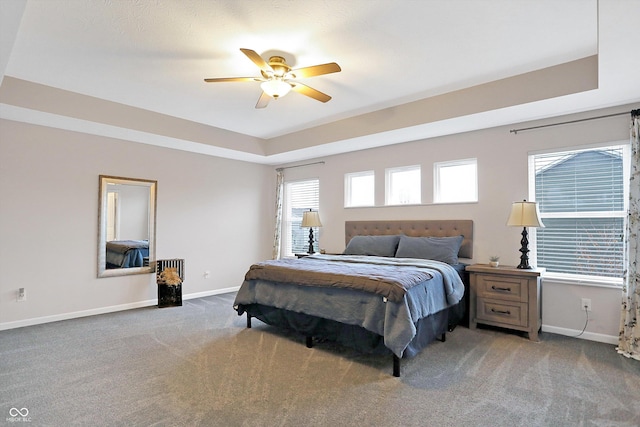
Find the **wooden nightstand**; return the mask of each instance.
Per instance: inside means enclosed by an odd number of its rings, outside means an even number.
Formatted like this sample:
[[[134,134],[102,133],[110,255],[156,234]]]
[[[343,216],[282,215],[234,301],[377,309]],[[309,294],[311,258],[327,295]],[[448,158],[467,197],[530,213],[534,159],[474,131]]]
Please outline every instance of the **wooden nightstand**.
[[[469,325],[470,329],[475,329],[478,323],[490,325],[527,332],[530,340],[538,341],[538,332],[541,326],[541,283],[545,268],[519,269],[512,267],[492,267],[486,264],[474,264],[465,268],[470,274],[470,290]]]

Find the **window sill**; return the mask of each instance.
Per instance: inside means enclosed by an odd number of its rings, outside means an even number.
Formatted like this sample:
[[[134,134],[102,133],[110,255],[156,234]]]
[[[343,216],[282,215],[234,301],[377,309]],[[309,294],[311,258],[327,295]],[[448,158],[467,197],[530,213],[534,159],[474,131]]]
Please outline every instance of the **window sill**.
[[[563,284],[585,286],[619,289],[622,289],[622,279],[593,278],[585,277],[568,277],[565,275],[555,273],[545,273],[544,278],[545,282],[551,282],[559,284]]]
[[[345,209],[382,208],[387,208],[410,207],[432,206],[453,205],[478,204],[478,201],[471,201],[467,202],[448,202],[430,203],[408,204],[384,205],[379,205],[357,206],[344,206],[344,210]]]

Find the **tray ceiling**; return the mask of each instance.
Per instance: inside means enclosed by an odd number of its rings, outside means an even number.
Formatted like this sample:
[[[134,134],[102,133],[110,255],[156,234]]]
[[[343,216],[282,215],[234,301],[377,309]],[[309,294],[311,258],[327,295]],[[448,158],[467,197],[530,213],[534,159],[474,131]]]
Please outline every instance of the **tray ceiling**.
[[[0,2],[4,25],[2,47],[3,82],[0,88],[1,117],[118,136],[127,131],[131,140],[269,164],[273,164],[486,127],[538,119],[640,101],[640,84],[634,74],[640,67],[638,56],[632,56],[630,47],[640,34],[631,17],[640,15],[640,2],[605,0],[482,1],[391,1],[387,0],[313,1],[176,1],[32,0],[14,3]],[[260,111],[253,108],[260,94],[259,83],[203,83],[204,77],[259,76],[259,70],[239,49],[249,47],[265,57],[279,53],[295,68],[336,61],[343,72],[306,79],[302,82],[333,96],[326,105],[293,92]],[[580,64],[588,79],[570,90],[583,73],[570,77],[558,75],[555,88],[544,89],[536,73],[566,64]],[[492,94],[513,93],[506,82],[517,82],[518,97],[499,96],[503,103],[490,103]],[[34,99],[15,99],[26,90]],[[44,94],[56,102],[43,106]],[[438,105],[453,111],[438,115]],[[166,120],[173,129],[163,128],[159,122]],[[135,124],[125,118],[141,116]]]

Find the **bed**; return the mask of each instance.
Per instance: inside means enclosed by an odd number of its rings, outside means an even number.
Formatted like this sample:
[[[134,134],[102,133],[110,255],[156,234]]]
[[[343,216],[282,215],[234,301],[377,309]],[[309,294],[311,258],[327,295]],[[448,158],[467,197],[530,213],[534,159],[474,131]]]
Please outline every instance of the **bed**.
[[[251,266],[236,296],[234,308],[239,315],[247,314],[247,328],[254,317],[270,325],[294,331],[305,337],[307,346],[312,348],[314,341],[333,341],[365,353],[392,354],[394,376],[400,376],[400,362],[403,357],[412,357],[436,339],[445,340],[447,331],[452,331],[459,323],[467,323],[468,280],[461,259],[472,259],[473,222],[469,220],[419,220],[415,221],[349,221],[345,223],[345,251],[339,255],[316,254],[296,259],[268,260]]]
[[[106,269],[123,268],[142,267],[148,264],[149,250],[149,244],[148,240],[115,240],[106,242]]]

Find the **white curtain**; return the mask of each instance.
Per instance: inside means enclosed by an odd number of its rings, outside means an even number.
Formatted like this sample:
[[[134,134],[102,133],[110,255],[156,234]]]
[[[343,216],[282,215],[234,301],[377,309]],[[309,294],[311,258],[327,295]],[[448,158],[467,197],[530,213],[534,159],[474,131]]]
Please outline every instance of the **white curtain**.
[[[623,282],[623,294],[619,338],[617,351],[624,356],[640,360],[640,326],[637,322],[640,318],[640,269],[640,252],[638,246],[638,241],[640,234],[640,123],[640,110],[633,110],[631,114],[631,163],[629,189],[629,212],[625,236],[625,268]]]
[[[283,210],[283,201],[284,179],[284,169],[282,168],[275,169],[277,173],[276,180],[276,196],[275,209],[276,207],[275,219],[274,240],[272,254],[272,259],[279,259],[281,254],[281,229]]]

